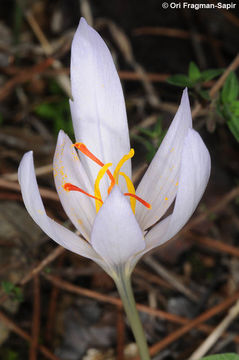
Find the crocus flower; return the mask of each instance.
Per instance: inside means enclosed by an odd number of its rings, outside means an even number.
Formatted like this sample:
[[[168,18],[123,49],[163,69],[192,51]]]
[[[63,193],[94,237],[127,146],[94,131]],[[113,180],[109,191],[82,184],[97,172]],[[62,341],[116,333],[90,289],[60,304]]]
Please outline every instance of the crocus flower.
[[[185,224],[191,216],[203,194],[210,174],[210,157],[207,149],[198,133],[192,129],[191,113],[187,90],[184,90],[179,108],[161,145],[136,190],[131,179],[131,159],[134,153],[130,146],[125,104],[121,86],[110,52],[99,34],[88,25],[82,18],[73,40],[71,55],[71,82],[73,99],[70,105],[76,141],[73,145],[69,137],[61,130],[59,134],[53,164],[56,189],[65,212],[78,231],[78,235],[64,227],[47,216],[39,192],[35,176],[32,151],[25,154],[19,168],[19,180],[25,206],[34,220],[50,238],[69,250],[93,260],[114,277],[119,268],[130,274],[136,263],[142,255],[172,238]],[[174,202],[174,206],[171,215],[163,216]]]

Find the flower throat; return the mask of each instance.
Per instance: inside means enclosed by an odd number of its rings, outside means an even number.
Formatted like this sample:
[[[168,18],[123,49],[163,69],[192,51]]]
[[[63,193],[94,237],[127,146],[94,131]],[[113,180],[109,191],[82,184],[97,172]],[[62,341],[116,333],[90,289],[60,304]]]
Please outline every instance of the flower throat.
[[[94,195],[89,194],[84,190],[70,183],[64,183],[63,187],[65,191],[77,191],[82,193],[89,197],[95,199],[96,212],[98,212],[103,204],[103,202],[100,190],[100,180],[104,177],[106,173],[110,180],[110,185],[108,188],[108,195],[116,184],[117,186],[119,181],[119,176],[122,176],[125,180],[127,186],[128,192],[123,194],[130,197],[130,203],[133,213],[135,213],[136,201],[138,201],[142,204],[149,209],[151,209],[151,205],[147,202],[135,194],[135,189],[133,184],[131,180],[125,173],[120,171],[124,163],[128,160],[134,156],[134,151],[135,150],[131,149],[128,154],[124,155],[118,163],[115,169],[113,175],[109,169],[109,167],[113,165],[112,163],[105,164],[101,161],[87,148],[85,144],[81,143],[76,143],[71,146],[76,148],[93,161],[98,164],[101,168],[99,171],[94,184]]]

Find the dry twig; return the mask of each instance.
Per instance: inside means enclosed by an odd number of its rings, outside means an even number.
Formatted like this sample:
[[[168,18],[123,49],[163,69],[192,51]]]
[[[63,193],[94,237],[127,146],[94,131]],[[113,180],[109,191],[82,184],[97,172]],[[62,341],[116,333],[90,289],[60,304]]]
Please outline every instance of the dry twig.
[[[14,89],[17,85],[31,80],[37,75],[38,75],[43,72],[50,66],[51,66],[54,60],[51,58],[49,58],[45,60],[36,65],[32,66],[32,67],[22,71],[14,77],[12,78],[4,84],[5,85],[0,88],[0,101],[3,101]]]
[[[124,360],[124,354],[125,336],[125,324],[124,319],[123,310],[121,306],[117,306],[117,359],[115,360]]]
[[[80,6],[81,14],[86,20],[89,25],[93,27],[93,17],[91,7],[89,1],[90,0],[79,0]]]
[[[229,307],[233,302],[239,298],[239,291],[230,298],[226,300],[220,304],[207,311],[203,314],[202,319],[199,317],[195,319],[195,324],[190,320],[186,318],[157,309],[154,309],[145,305],[137,303],[136,306],[139,311],[146,313],[152,316],[158,317],[161,319],[167,320],[173,323],[184,324],[187,328],[186,332],[191,330],[195,326],[197,329],[206,333],[210,333],[213,329],[212,327],[202,323],[204,322],[213,316]],[[81,295],[114,305],[118,307],[122,307],[121,299],[99,293],[92,290],[87,289],[77,286],[65,281],[58,277],[52,275],[48,275],[44,274],[44,277],[51,282],[56,286],[61,289],[76,294]],[[239,335],[233,340],[239,344]],[[184,331],[185,331],[184,327],[180,328]],[[187,324],[191,324],[189,328]],[[226,334],[223,335],[226,336]]]
[[[230,309],[227,315],[208,337],[200,346],[190,357],[189,360],[197,360],[204,356],[208,351],[218,340],[222,334],[229,326],[235,319],[238,316],[239,312],[239,301],[237,301],[235,305]]]
[[[149,79],[143,67],[138,63],[136,61],[134,57],[133,50],[130,42],[128,38],[122,29],[112,21],[108,19],[97,19],[97,25],[100,26],[105,25],[109,27],[110,31],[122,54],[127,62],[135,71],[138,75],[141,81],[146,93],[148,100],[152,107],[158,108],[160,105],[159,97],[157,95],[154,88]]]
[[[32,336],[30,344],[29,359],[30,360],[36,360],[37,358],[37,354],[38,342],[40,330],[40,284],[39,277],[40,276],[36,275],[33,282],[34,284],[34,300],[33,313],[32,332]]]
[[[188,234],[186,234],[184,235],[190,239],[193,239],[197,245],[201,245],[223,253],[232,255],[233,256],[239,257],[239,251],[238,247],[219,241],[208,236],[202,236],[198,234],[196,234],[190,231]]]
[[[45,198],[56,201],[59,201],[59,198],[56,192],[52,191],[52,190],[40,187],[39,186],[40,193],[43,198]],[[20,191],[20,186],[19,184],[15,182],[11,182],[0,178],[0,187],[12,190],[19,191]]]
[[[175,28],[164,27],[160,27],[154,26],[156,27],[145,27],[135,28],[133,31],[133,35],[137,36],[144,35],[164,36],[169,37],[184,39],[190,39],[191,35],[189,31],[184,30]],[[221,42],[216,39],[210,39],[205,35],[196,33],[195,38],[198,41],[203,41],[213,43],[218,46],[222,44]]]
[[[24,285],[28,282],[35,276],[41,272],[41,270],[48,265],[58,257],[62,254],[63,254],[65,250],[66,249],[60,246],[57,246],[56,249],[55,249],[47,256],[35,267],[20,281],[20,285]]]
[[[182,283],[178,277],[177,277],[156,261],[155,261],[151,255],[149,255],[145,257],[144,256],[143,260],[147,265],[156,271],[156,273],[160,275],[163,279],[167,281],[176,289],[181,293],[182,293],[191,300],[195,302],[199,301],[198,300],[198,296],[195,294]]]
[[[2,321],[9,329],[22,338],[29,342],[33,341],[32,340],[30,335],[19,327],[10,319],[4,314],[0,311],[0,321]],[[49,350],[44,346],[42,345],[37,345],[37,346],[40,351],[47,359],[54,360],[61,360],[56,356]]]
[[[52,275],[46,274],[42,274],[46,279],[56,286],[61,289],[75,294],[79,294],[91,298],[93,298],[99,301],[108,303],[113,305],[122,307],[122,301],[118,298],[99,293],[95,291],[83,288],[72,284],[58,277]],[[156,309],[153,309],[145,305],[137,304],[136,306],[138,310],[149,314],[153,316],[161,317],[159,318],[167,320],[177,323],[185,323],[185,318]]]
[[[57,287],[53,286],[52,288],[48,306],[47,323],[46,325],[45,338],[49,345],[52,341],[54,327],[54,323],[56,315],[57,307],[57,301],[59,293],[59,289]],[[57,270],[58,269],[62,267],[66,252],[62,252],[64,253],[58,258],[57,266]]]
[[[53,52],[53,49],[40,27],[30,10],[29,10],[25,12],[25,14],[26,18],[33,31],[40,43],[47,57],[52,56]],[[68,76],[64,74],[58,74],[57,79],[58,83],[65,92],[67,96],[71,98],[71,90],[70,81]],[[56,69],[61,69],[62,65],[60,61],[56,60],[52,61],[52,66]]]
[[[172,343],[180,338],[194,328],[221,312],[226,310],[229,307],[237,300],[239,299],[239,291],[236,292],[236,293],[219,304],[208,310],[203,313],[194,319],[190,321],[185,325],[170,334],[162,340],[155,344],[150,348],[150,353],[152,356],[156,354],[163,349]]]
[[[177,238],[178,235],[186,233],[187,232],[194,227],[198,225],[209,217],[211,214],[220,212],[227,204],[238,196],[239,196],[239,186],[237,186],[223,196],[215,202],[216,203],[207,209],[207,210],[191,219],[188,223],[180,232],[174,239]]]
[[[36,176],[40,176],[45,175],[52,172],[52,164],[48,164],[50,165],[46,165],[36,168],[35,167],[35,172]],[[18,173],[7,173],[2,175],[2,178],[11,181],[17,181],[18,179]]]

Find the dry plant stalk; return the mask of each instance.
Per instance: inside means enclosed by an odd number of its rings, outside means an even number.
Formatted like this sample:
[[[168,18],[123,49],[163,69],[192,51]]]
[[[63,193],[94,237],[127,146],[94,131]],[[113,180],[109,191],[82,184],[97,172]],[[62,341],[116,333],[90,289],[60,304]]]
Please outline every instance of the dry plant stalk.
[[[226,330],[239,314],[239,301],[237,301],[235,305],[230,309],[227,315],[208,337],[199,347],[190,357],[189,360],[197,360],[204,356],[209,350],[218,340],[225,330]]]

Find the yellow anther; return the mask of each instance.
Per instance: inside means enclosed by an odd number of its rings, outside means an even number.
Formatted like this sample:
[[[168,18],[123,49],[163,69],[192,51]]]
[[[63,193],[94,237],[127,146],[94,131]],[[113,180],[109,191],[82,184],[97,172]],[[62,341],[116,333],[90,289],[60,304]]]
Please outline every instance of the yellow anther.
[[[135,189],[133,184],[131,180],[125,173],[121,172],[120,171],[119,175],[123,176],[126,182],[127,188],[129,193],[134,194],[135,194]],[[133,212],[135,215],[136,199],[134,197],[130,197],[130,204]]]
[[[115,184],[118,184],[119,175],[123,176],[126,182],[128,192],[123,194],[130,197],[130,203],[133,213],[135,213],[136,202],[137,200],[140,202],[146,207],[150,209],[151,205],[136,195],[134,186],[130,178],[124,173],[119,171],[125,162],[134,156],[134,151],[132,148],[129,153],[123,156],[117,165],[113,174],[113,176],[108,167],[112,166],[112,163],[105,164],[92,153],[90,151],[83,143],[76,143],[71,146],[76,148],[96,163],[101,166],[100,170],[95,181],[94,188],[94,196],[88,193],[82,189],[70,183],[65,183],[64,179],[68,176],[63,172],[63,166],[59,168],[60,173],[62,176],[62,186],[65,191],[77,191],[82,193],[94,199],[95,199],[95,205],[97,214],[103,203],[103,202],[100,190],[100,182],[106,173],[111,181],[111,183],[108,189],[108,195]],[[79,159],[77,155],[72,154],[74,158]]]
[[[113,174],[113,176],[115,180],[116,184],[118,184],[118,179],[120,170],[124,163],[128,160],[134,156],[134,149],[131,149],[129,153],[123,156],[122,158],[117,165]]]
[[[98,212],[103,203],[102,199],[99,185],[101,180],[107,171],[110,166],[112,166],[112,163],[108,163],[103,166],[102,167],[98,173],[97,177],[95,181],[94,188],[95,197],[99,199],[101,199],[102,202],[100,202],[97,200],[95,200],[96,212]]]

